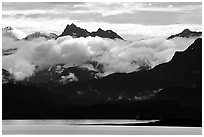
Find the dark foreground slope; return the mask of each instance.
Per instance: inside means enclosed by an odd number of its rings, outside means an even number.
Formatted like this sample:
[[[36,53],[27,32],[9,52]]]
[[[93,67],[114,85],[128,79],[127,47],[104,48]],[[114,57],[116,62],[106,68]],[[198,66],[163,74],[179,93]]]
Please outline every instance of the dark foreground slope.
[[[198,38],[185,52],[176,52],[173,58],[170,62],[160,65],[148,71],[143,71],[126,74],[113,74],[104,78],[97,80],[74,82],[48,90],[48,88],[38,88],[22,84],[3,84],[2,96],[3,119],[70,119],[68,118],[77,119],[85,118],[89,119],[160,119],[160,123],[154,123],[157,125],[190,126],[202,126],[202,43],[202,39]],[[155,93],[156,89],[160,89],[159,93]],[[130,97],[137,97],[135,100]]]

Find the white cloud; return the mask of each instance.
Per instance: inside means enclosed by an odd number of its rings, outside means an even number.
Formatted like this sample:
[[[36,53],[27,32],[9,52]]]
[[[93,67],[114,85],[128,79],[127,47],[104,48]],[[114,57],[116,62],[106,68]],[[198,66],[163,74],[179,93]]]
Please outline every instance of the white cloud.
[[[105,74],[109,74],[115,72],[131,72],[136,70],[141,64],[148,63],[152,67],[161,63],[166,62],[170,60],[174,53],[182,45],[177,45],[174,41],[158,38],[150,39],[148,40],[138,41],[131,43],[117,39],[115,40],[108,39],[104,39],[99,37],[76,38],[72,38],[69,36],[65,36],[67,37],[62,37],[56,40],[52,40],[38,39],[31,41],[26,42],[22,41],[20,48],[18,49],[16,53],[11,55],[2,57],[2,64],[3,68],[7,70],[13,74],[17,80],[21,80],[32,75],[33,75],[36,65],[42,69],[47,68],[53,65],[58,64],[67,64],[67,66],[78,65],[82,65],[88,61],[96,61],[99,63],[103,64],[104,68]],[[186,47],[190,45],[190,41],[181,43],[178,44],[185,44]],[[14,45],[19,43],[13,42]]]
[[[68,82],[77,81],[78,81],[78,78],[73,74],[75,73],[69,73],[69,75],[65,76],[61,76],[60,82],[63,84],[67,84]]]
[[[12,49],[19,48],[26,43],[28,42],[24,41],[16,41],[14,38],[6,36],[2,36],[2,49],[6,49],[4,50],[8,49]]]

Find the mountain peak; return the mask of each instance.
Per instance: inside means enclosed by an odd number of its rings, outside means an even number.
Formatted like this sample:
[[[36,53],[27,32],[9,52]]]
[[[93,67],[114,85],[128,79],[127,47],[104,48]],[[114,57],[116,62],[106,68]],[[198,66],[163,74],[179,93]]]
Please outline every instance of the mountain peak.
[[[9,37],[15,40],[19,40],[23,37],[22,36],[20,32],[13,29],[12,27],[8,26],[4,28],[2,28],[2,36],[4,36]]]
[[[57,36],[59,37],[66,36],[68,35],[74,37],[78,37],[76,38],[81,37],[85,37],[89,36],[90,32],[89,32],[85,29],[83,29],[79,27],[78,28],[75,24],[71,23],[71,25],[68,24],[64,30],[61,35]]]
[[[93,37],[97,36],[103,38],[116,39],[116,38],[124,40],[123,39],[122,37],[121,37],[116,33],[111,30],[107,30],[105,31],[100,28],[95,32],[92,32],[91,35]]]
[[[68,25],[71,27],[78,27],[73,23],[70,24],[72,25]]]
[[[3,28],[3,30],[12,30],[14,29],[10,26],[6,26],[8,27]]]
[[[78,28],[75,24],[71,23],[70,26],[68,23],[65,29],[74,28]]]
[[[100,31],[104,31],[100,28],[98,28],[97,32]]]
[[[188,29],[185,29],[179,34],[183,36],[188,35],[193,32]]]
[[[184,33],[191,32],[189,29],[184,29],[182,33]]]
[[[202,34],[202,32],[191,31],[188,29],[184,29],[182,32],[174,35],[172,35],[166,39],[172,39],[176,37],[183,37],[187,38],[192,37],[200,37]]]

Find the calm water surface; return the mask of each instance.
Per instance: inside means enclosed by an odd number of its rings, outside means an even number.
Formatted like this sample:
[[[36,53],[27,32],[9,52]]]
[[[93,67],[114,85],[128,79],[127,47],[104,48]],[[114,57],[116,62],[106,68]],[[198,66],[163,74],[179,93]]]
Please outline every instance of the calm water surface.
[[[82,120],[78,119],[80,120],[3,120],[2,123],[2,133],[5,134],[104,134],[102,135],[109,134],[120,134],[125,135],[123,134],[152,135],[160,134],[173,135],[177,135],[181,134],[186,135],[190,134],[193,135],[202,134],[202,128],[200,127],[172,127],[140,126],[120,126],[116,124],[126,124],[143,123],[154,122],[158,120],[144,121],[146,120],[100,120],[102,119],[94,120]],[[102,125],[90,125],[92,124],[104,124]],[[113,125],[107,125],[109,124],[115,124]]]

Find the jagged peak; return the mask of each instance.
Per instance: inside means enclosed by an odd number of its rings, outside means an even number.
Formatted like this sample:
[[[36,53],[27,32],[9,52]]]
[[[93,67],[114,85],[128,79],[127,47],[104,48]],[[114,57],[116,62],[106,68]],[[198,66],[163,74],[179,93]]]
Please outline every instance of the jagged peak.
[[[104,30],[100,28],[98,28],[98,30],[93,32],[89,32],[88,30],[78,27],[73,23],[69,24],[71,25],[68,24],[64,30],[61,35],[57,36],[59,37],[69,35],[75,37],[86,37],[90,36],[93,37],[97,36],[105,38],[109,38],[111,39],[118,38],[123,40],[123,38],[121,37],[116,33],[111,30]]]
[[[69,24],[71,25],[68,24],[65,29],[64,31],[67,30],[71,30],[69,29],[73,30],[77,30],[75,29],[82,30],[88,31],[85,29],[81,28],[77,26],[73,23]]]
[[[74,28],[79,28],[73,23],[69,24],[71,25],[67,24],[66,28],[71,28],[69,27]]]

